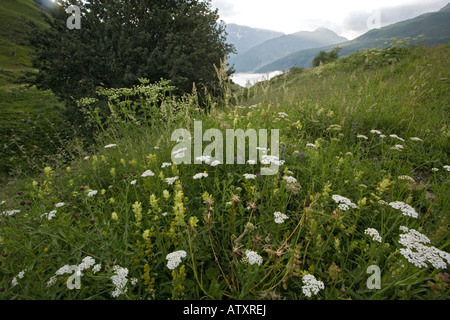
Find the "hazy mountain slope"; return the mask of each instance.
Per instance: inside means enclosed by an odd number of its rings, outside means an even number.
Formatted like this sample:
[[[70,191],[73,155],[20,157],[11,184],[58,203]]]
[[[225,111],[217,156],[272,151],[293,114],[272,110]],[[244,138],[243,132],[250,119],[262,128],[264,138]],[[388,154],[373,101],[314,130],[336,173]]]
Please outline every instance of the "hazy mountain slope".
[[[362,49],[367,49],[377,47],[382,47],[391,42],[393,38],[403,39],[407,37],[414,38],[424,35],[423,44],[436,45],[450,42],[450,5],[448,5],[438,12],[427,13],[418,17],[397,23],[378,29],[374,29],[355,39],[338,45],[342,48],[339,56],[345,56]],[[335,46],[333,45],[320,48],[299,51],[259,68],[256,72],[268,72],[278,70],[288,70],[294,66],[301,67],[311,67],[313,58],[321,51],[331,51]]]
[[[238,54],[243,53],[249,49],[266,41],[275,38],[279,37],[284,35],[284,33],[271,30],[262,29],[245,26],[234,24],[226,24],[226,30],[228,34],[227,39],[228,43],[233,44],[235,47]]]
[[[251,72],[269,63],[277,60],[288,55],[289,54],[301,50],[311,48],[322,47],[326,45],[331,45],[344,42],[348,39],[339,36],[332,31],[324,28],[321,28],[311,32],[307,31],[303,31],[269,40],[252,48],[244,53],[237,55],[233,60],[237,72]]]

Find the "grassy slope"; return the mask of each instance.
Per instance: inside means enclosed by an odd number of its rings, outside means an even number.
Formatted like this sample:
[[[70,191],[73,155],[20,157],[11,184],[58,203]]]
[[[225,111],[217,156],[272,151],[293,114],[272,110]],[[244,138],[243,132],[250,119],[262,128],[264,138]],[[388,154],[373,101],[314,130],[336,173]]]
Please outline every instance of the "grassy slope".
[[[449,172],[442,167],[449,164],[449,83],[440,80],[449,77],[450,45],[432,48],[415,48],[408,51],[385,52],[369,56],[359,53],[331,64],[305,71],[297,70],[257,85],[246,93],[245,105],[257,104],[256,108],[218,107],[208,115],[194,111],[195,106],[178,104],[182,112],[173,117],[167,108],[159,115],[163,121],[152,118],[152,129],[130,122],[105,135],[98,145],[99,152],[86,160],[80,159],[72,164],[70,172],[60,167],[39,177],[36,183],[23,188],[24,194],[6,198],[6,208],[23,210],[19,214],[1,221],[2,251],[8,255],[0,257],[0,270],[5,276],[0,282],[5,299],[45,298],[50,299],[111,299],[112,287],[110,262],[128,268],[130,277],[139,279],[137,286],[128,286],[127,298],[159,299],[242,298],[254,299],[269,298],[303,299],[301,274],[311,273],[326,284],[319,294],[320,299],[449,299],[450,289],[430,290],[430,283],[442,283],[438,268],[416,268],[399,253],[399,227],[405,225],[429,236],[432,246],[450,252],[449,225]],[[173,129],[190,127],[194,118],[203,121],[203,128],[279,128],[286,164],[280,170],[297,179],[301,187],[288,187],[278,175],[250,180],[243,179],[243,173],[257,173],[260,166],[234,166],[184,165],[162,168],[161,163],[169,161],[174,142],[169,141]],[[105,272],[94,276],[89,270],[82,279],[82,290],[65,290],[63,276],[49,289],[46,284],[59,268],[66,264],[79,264],[88,254],[105,267]],[[367,290],[367,267],[376,264],[382,269],[382,290]],[[408,202],[418,213],[418,219],[408,217],[378,200]],[[187,255],[174,273],[167,269],[165,255],[176,250],[186,250]],[[341,212],[331,198],[331,194],[338,194],[351,199],[359,208]],[[254,250],[263,257],[263,264],[250,266],[240,260],[246,249]],[[368,227],[377,229],[382,237],[382,244],[373,241],[364,232]],[[57,202],[65,202],[52,220],[42,219],[41,215],[54,209]],[[290,220],[278,226],[273,220],[276,210],[287,214]],[[16,287],[9,286],[8,281],[26,268],[25,276]],[[180,184],[168,185],[163,178],[179,176]],[[209,177],[193,181],[193,175],[207,170]],[[254,200],[259,208],[251,214],[245,207]],[[227,205],[234,193],[240,196],[236,206]],[[149,168],[156,174],[143,179],[140,174]],[[245,231],[244,226],[249,220],[257,229]],[[86,197],[89,189],[100,191],[93,198]],[[391,149],[396,143],[405,146],[402,151]],[[142,205],[142,220],[138,223],[139,201]],[[103,149],[108,143],[117,143],[117,148]],[[379,130],[387,136],[381,139],[372,129]],[[150,236],[146,244],[142,236],[145,229]],[[410,176],[414,183],[398,178],[404,175]],[[279,259],[269,250],[283,252]],[[424,141],[411,141],[410,137],[419,137]],[[315,143],[318,148],[308,147],[308,143]],[[394,138],[390,134],[396,134],[405,141]],[[207,216],[210,202],[214,208]]]
[[[38,90],[34,87],[28,88],[15,83],[18,77],[22,76],[24,71],[32,69],[30,56],[33,50],[26,45],[26,35],[30,28],[27,24],[30,20],[39,26],[45,27],[45,22],[33,0],[2,0],[0,7],[0,134],[3,149],[0,153],[0,180],[6,171],[15,172],[25,171],[33,168],[35,160],[46,153],[55,151],[56,139],[54,126],[60,119],[58,111],[63,107],[51,92]]]

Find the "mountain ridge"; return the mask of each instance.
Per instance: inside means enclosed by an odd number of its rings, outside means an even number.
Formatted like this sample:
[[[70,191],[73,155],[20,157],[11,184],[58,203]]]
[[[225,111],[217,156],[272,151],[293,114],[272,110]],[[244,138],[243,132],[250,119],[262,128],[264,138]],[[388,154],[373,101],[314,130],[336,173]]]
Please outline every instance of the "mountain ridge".
[[[429,45],[437,45],[450,42],[450,35],[447,30],[450,30],[450,3],[438,11],[425,13],[414,18],[395,23],[378,29],[373,29],[358,37],[352,40],[338,44],[341,49],[340,56],[346,56],[358,50],[369,49],[377,47],[385,47],[395,38],[416,38],[422,35],[424,36],[422,43]],[[272,71],[284,70],[286,71],[293,67],[300,67],[307,68],[312,67],[312,59],[321,51],[331,51],[336,45],[319,47],[297,51],[257,69],[255,72],[260,73],[264,73]]]

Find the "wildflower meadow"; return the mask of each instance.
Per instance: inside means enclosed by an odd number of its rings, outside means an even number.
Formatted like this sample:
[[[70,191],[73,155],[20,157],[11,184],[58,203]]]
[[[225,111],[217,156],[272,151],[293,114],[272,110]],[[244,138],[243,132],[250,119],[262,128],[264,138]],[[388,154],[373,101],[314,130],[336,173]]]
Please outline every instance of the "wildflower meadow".
[[[449,222],[450,169],[449,84],[449,46],[425,47],[417,46],[362,51],[314,69],[296,69],[250,88],[235,88],[226,80],[221,81],[225,93],[220,102],[211,100],[206,109],[200,107],[196,93],[179,97],[171,94],[173,88],[168,81],[151,84],[144,79],[134,88],[100,90],[98,94],[108,99],[107,111],[98,110],[94,99],[81,99],[78,104],[98,131],[94,148],[86,149],[75,143],[66,146],[74,156],[71,160],[48,161],[38,174],[29,174],[2,188],[0,195],[0,299],[241,300],[323,300],[446,299],[450,297],[449,277],[450,253]],[[240,155],[227,148],[222,159],[215,157],[224,141],[204,135],[199,148],[194,146],[194,124],[202,123],[203,133],[212,128],[226,137],[227,130],[279,130],[278,142],[269,134],[265,143]],[[171,136],[179,128],[192,133],[192,140]],[[278,169],[272,174],[261,174],[261,170],[275,163]],[[225,162],[225,158],[234,152],[234,163]],[[178,161],[191,153],[190,164]]]

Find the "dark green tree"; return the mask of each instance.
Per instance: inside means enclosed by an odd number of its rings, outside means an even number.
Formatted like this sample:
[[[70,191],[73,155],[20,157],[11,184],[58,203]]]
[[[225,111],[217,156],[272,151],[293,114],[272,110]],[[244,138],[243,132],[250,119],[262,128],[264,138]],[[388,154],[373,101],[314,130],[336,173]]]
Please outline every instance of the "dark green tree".
[[[35,28],[29,42],[35,47],[33,63],[38,72],[29,78],[28,82],[42,89],[50,89],[67,104],[69,113],[73,120],[79,112],[74,101],[86,97],[93,97],[99,87],[109,88],[130,87],[139,83],[139,78],[145,78],[153,82],[165,79],[177,88],[177,93],[181,94],[192,91],[194,82],[199,89],[203,87],[213,94],[220,94],[220,89],[214,66],[220,66],[220,60],[233,51],[233,47],[226,43],[226,35],[224,23],[218,23],[218,10],[212,10],[210,0],[90,0],[86,2],[78,0],[59,1],[59,5],[49,9],[46,19],[50,27],[45,29]],[[81,29],[69,29],[66,24],[70,15],[64,10],[71,5],[78,5],[81,10]],[[231,68],[228,73],[233,73]]]
[[[320,64],[324,64],[337,60],[339,57],[339,53],[341,49],[340,47],[337,47],[328,53],[324,51],[322,51],[314,58],[312,63],[314,68],[315,67],[316,67],[320,65]]]

